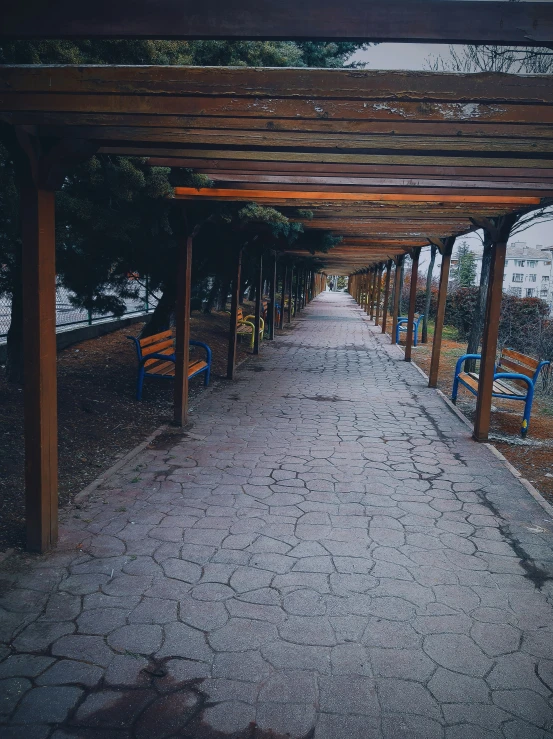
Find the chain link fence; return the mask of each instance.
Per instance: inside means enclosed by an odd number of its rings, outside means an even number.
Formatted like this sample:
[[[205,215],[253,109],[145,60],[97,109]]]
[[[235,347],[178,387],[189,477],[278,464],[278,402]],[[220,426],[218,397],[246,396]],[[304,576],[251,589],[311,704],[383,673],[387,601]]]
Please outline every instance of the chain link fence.
[[[96,322],[114,317],[113,314],[96,314],[74,307],[70,300],[71,293],[61,285],[56,291],[56,323],[57,327],[85,325],[91,325]],[[150,295],[146,289],[140,291],[140,297],[125,300],[127,316],[136,313],[148,313],[152,311],[157,301],[156,296]],[[11,316],[11,298],[4,294],[0,299],[0,342],[5,340],[10,326]]]

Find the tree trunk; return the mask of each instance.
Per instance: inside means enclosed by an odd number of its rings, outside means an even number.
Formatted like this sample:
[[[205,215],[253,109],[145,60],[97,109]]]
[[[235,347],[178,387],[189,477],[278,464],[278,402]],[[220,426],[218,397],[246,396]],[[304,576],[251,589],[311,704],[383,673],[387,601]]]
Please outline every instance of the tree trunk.
[[[467,353],[478,353],[482,335],[486,307],[492,251],[492,243],[486,231],[485,233],[482,260],[482,268],[480,278],[479,291],[477,301],[472,318],[472,322],[467,345]],[[466,360],[465,367],[465,372],[474,372],[476,367],[476,360]]]
[[[176,284],[166,285],[160,298],[149,320],[145,325],[139,337],[144,338],[161,332],[169,329],[171,324],[171,317],[174,312],[176,303]]]
[[[218,309],[221,311],[225,311],[231,286],[231,282],[227,277],[221,282],[221,286],[219,294],[219,298]]]
[[[437,247],[433,245],[431,247],[431,253],[430,262],[427,274],[426,287],[425,302],[423,323],[422,332],[422,336],[421,340],[423,344],[428,342],[428,321],[431,303],[431,292],[433,272],[437,251]]]
[[[7,335],[7,357],[5,370],[7,382],[23,385],[23,307],[22,282],[21,245],[17,244],[16,250],[13,280],[13,288],[11,308],[11,317],[10,326]]]
[[[208,296],[204,310],[204,314],[210,314],[215,304],[219,297],[221,286],[221,279],[217,277],[213,279],[211,287],[209,291]]]

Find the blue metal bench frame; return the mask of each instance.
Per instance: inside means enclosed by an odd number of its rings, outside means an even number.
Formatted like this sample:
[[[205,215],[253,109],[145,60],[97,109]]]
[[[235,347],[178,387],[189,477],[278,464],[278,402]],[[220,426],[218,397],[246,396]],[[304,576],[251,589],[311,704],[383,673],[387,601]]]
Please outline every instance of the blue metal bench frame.
[[[127,338],[133,341],[135,345],[139,365],[138,370],[136,394],[136,399],[140,401],[142,396],[143,383],[146,376],[156,378],[174,380],[174,375],[164,375],[148,372],[145,366],[145,362],[151,359],[159,359],[165,361],[176,362],[176,357],[174,353],[169,355],[152,353],[143,356],[139,338],[132,336],[127,336]],[[202,373],[205,373],[204,386],[209,386],[212,357],[212,353],[210,347],[206,344],[202,342],[194,340],[189,340],[189,346],[197,346],[205,349],[206,355],[206,365],[189,375],[189,379]]]
[[[499,365],[494,366],[494,376],[493,381],[504,379],[522,381],[527,384],[527,389],[526,394],[510,394],[506,393],[492,392],[492,397],[510,400],[518,400],[524,402],[525,404],[521,429],[521,437],[526,437],[528,431],[533,400],[536,382],[541,371],[544,367],[550,365],[550,361],[541,361],[537,366],[532,378],[522,374],[514,372],[501,372],[496,370],[501,368],[501,359]],[[459,384],[460,383],[474,395],[477,395],[477,391],[463,380],[460,376],[462,367],[465,361],[470,359],[481,360],[481,354],[465,354],[459,358],[456,365],[451,400],[455,404],[457,399]]]
[[[409,321],[408,317],[399,317],[396,330],[396,338],[395,343],[399,345],[400,336],[400,332],[407,332],[407,325]],[[414,330],[413,335],[414,338],[413,343],[415,347],[418,345],[418,332],[419,324],[424,317],[423,313],[414,320],[413,325]]]

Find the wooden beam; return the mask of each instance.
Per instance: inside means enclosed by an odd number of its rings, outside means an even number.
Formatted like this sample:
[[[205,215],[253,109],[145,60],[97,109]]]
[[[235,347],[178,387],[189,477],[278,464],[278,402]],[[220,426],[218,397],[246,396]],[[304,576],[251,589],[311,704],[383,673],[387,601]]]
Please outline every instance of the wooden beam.
[[[412,263],[409,306],[408,313],[407,335],[406,339],[405,358],[406,363],[411,361],[414,332],[414,326],[416,302],[419,260],[420,256],[420,248],[415,248],[412,253]]]
[[[188,419],[189,370],[190,314],[191,280],[192,264],[193,236],[190,234],[181,236],[179,262],[177,272],[177,294],[175,324],[175,355],[174,422],[177,426],[186,426]]]
[[[227,378],[233,380],[235,376],[237,345],[237,321],[240,298],[241,286],[241,277],[242,251],[241,249],[236,252],[235,273],[233,279],[231,299],[231,306],[229,332],[229,341],[227,365]]]
[[[399,313],[400,297],[400,275],[403,264],[404,256],[399,256],[396,261],[394,277],[394,284],[392,316],[392,330],[391,343],[396,344],[396,333]]]
[[[56,285],[55,256],[55,192],[39,188],[29,177],[21,189],[23,289],[24,403],[25,453],[25,499],[27,534],[27,547],[30,551],[43,552],[56,545],[58,534],[58,489],[56,339],[56,309],[55,305]]]
[[[292,313],[293,289],[294,275],[294,270],[293,266],[290,270],[288,290],[288,304],[287,319],[287,323],[289,324],[291,323]]]
[[[6,5],[0,16],[0,36],[6,38],[80,38],[215,39],[345,40],[363,42],[423,42],[521,45],[545,45],[553,36],[553,14],[549,3],[531,2],[520,3],[455,0],[389,0],[385,4],[372,0],[346,0],[339,7],[331,0],[306,0],[300,4],[291,0],[283,0],[277,5],[267,0],[214,0],[208,4],[199,5],[191,0],[159,0],[153,5],[138,5],[131,0],[113,0],[108,4],[77,4],[63,0],[24,0],[19,3]]]
[[[284,315],[285,295],[288,276],[288,268],[286,264],[284,264],[282,270],[282,282],[281,301],[280,314],[279,325],[279,329],[281,330],[283,329]]]
[[[386,275],[384,297],[383,309],[382,324],[382,333],[385,334],[387,326],[388,310],[390,290],[390,282],[392,265],[393,263],[391,259],[388,259],[386,266]]]
[[[276,301],[277,262],[277,257],[276,252],[273,252],[270,262],[269,296],[269,303],[267,317],[269,321],[268,334],[269,340],[274,340],[275,336],[275,323]]]
[[[379,264],[378,266],[377,287],[376,304],[375,325],[379,326],[381,307],[381,300],[382,284],[382,280],[383,264]]]
[[[486,309],[483,332],[477,401],[473,437],[477,442],[487,441],[490,427],[493,384],[495,369],[497,345],[503,288],[503,280],[507,243],[510,231],[515,221],[513,217],[506,217],[493,224],[493,232],[495,239],[492,248],[492,252]]]
[[[441,354],[442,337],[443,331],[448,283],[452,250],[455,240],[454,238],[449,238],[443,245],[441,269],[434,332],[428,387],[436,388],[438,384],[439,369]]]
[[[253,354],[259,354],[260,340],[261,314],[261,306],[263,286],[263,256],[260,251],[257,269],[256,294],[255,295],[255,309],[254,332],[255,330],[254,341]]]
[[[174,187],[174,195],[175,199],[207,199],[214,200],[218,199],[231,200],[267,200],[271,201],[282,200],[342,201],[373,202],[425,203],[439,202],[448,203],[484,203],[496,205],[532,206],[540,204],[540,197],[520,197],[515,194],[500,196],[477,195],[473,196],[444,194],[434,195],[421,195],[414,193],[408,196],[394,193],[365,193],[343,192],[305,191],[254,190],[230,188],[214,188]]]

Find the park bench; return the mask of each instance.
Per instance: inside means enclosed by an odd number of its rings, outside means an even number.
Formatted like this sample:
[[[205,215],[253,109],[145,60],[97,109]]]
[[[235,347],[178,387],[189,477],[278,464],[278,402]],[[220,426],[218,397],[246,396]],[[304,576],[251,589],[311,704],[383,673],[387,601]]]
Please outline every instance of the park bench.
[[[248,315],[244,316],[242,308],[238,308],[237,313],[237,332],[238,336],[250,336],[250,345],[253,349],[254,344],[255,330],[255,317],[252,315]],[[260,317],[259,339],[262,341],[264,332],[265,323],[262,317]]]
[[[406,332],[407,330],[409,320],[408,317],[399,317],[396,330],[396,344],[399,344],[400,338],[400,332]],[[425,316],[422,314],[415,314],[414,318],[413,327],[413,345],[416,347],[418,343],[418,331],[419,325],[422,320]]]
[[[174,379],[175,375],[175,356],[174,339],[172,329],[146,337],[142,339],[132,336],[126,337],[134,342],[137,353],[138,363],[138,370],[136,394],[136,399],[141,401],[143,383],[146,376],[151,377]],[[193,359],[189,361],[188,376],[190,378],[205,372],[204,385],[208,386],[210,377],[211,363],[211,349],[206,343],[190,340],[188,345],[202,347],[205,351],[205,360],[199,359]]]
[[[535,387],[539,374],[544,367],[551,363],[547,361],[540,361],[508,348],[503,348],[498,365],[494,368],[494,378],[492,396],[498,398],[521,401],[525,403],[521,432],[522,437],[525,437],[528,431]],[[472,372],[465,372],[461,370],[464,361],[472,359],[481,360],[481,354],[465,354],[459,358],[456,365],[452,393],[452,402],[456,403],[458,392],[459,382],[474,395],[478,395],[479,374]]]

